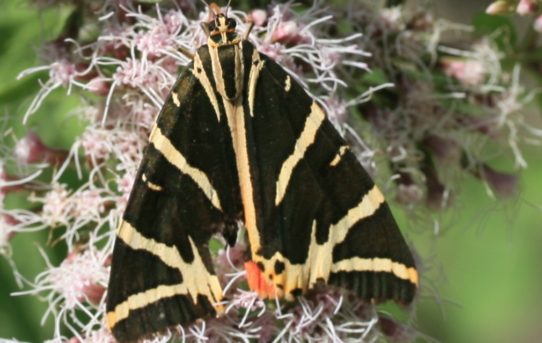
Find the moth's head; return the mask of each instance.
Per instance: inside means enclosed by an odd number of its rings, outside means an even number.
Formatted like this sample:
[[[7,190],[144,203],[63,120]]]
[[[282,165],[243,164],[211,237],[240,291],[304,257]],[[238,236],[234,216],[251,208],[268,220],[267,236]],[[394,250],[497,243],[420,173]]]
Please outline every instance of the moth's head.
[[[220,46],[223,45],[229,45],[236,44],[240,41],[240,37],[237,35],[236,28],[237,22],[232,18],[228,18],[226,14],[222,12],[219,6],[212,2],[209,6],[214,17],[207,23],[207,28],[209,35],[209,43]]]

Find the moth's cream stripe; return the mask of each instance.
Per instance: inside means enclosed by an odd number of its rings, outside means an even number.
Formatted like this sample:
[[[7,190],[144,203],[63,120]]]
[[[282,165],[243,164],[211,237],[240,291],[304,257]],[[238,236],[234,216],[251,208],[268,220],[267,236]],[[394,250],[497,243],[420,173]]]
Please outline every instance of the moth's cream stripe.
[[[245,115],[242,104],[242,97],[233,103],[225,99],[223,102],[233,143],[240,183],[241,199],[243,204],[244,214],[244,222],[246,227],[251,248],[252,257],[255,257],[261,246],[259,232],[257,225],[256,212],[256,206],[254,200],[254,193],[250,168],[248,145],[246,134],[245,119]]]
[[[260,59],[260,55],[257,50],[254,50],[252,58],[252,62],[249,76],[248,95],[248,99],[250,112],[250,116],[254,118],[254,103],[256,88],[259,76],[260,73],[264,65],[265,61]]]
[[[128,317],[131,310],[132,311],[144,307],[162,299],[177,295],[185,295],[189,292],[184,284],[179,284],[175,285],[162,285],[152,289],[129,296],[125,301],[116,306],[114,310],[107,313],[106,317],[107,323],[107,327],[111,329],[120,321]]]
[[[179,270],[183,278],[184,282],[175,286],[179,294],[185,294],[191,296],[193,301],[197,303],[197,295],[203,295],[208,298],[211,303],[215,304],[222,300],[222,290],[218,278],[208,272],[204,264],[195,244],[192,239],[188,237],[194,259],[191,263],[185,262],[176,247],[167,245],[146,237],[140,233],[128,222],[122,221],[117,232],[117,238],[121,240],[134,250],[144,250],[160,258],[163,263],[171,267]],[[117,305],[114,310],[107,314],[108,322],[108,327],[113,327],[115,323],[129,315],[129,311],[148,305],[160,299],[173,295],[167,286],[159,287],[129,296],[125,301]]]
[[[191,70],[194,75],[199,81],[203,87],[211,103],[217,117],[217,120],[220,121],[220,110],[217,98],[212,86],[203,66],[201,59],[197,54],[194,59],[194,68]]]
[[[206,174],[200,170],[189,165],[185,158],[180,151],[176,149],[168,138],[163,135],[159,127],[156,127],[153,131],[150,142],[154,145],[157,150],[161,152],[166,159],[183,173],[192,178],[193,180],[204,193],[214,206],[217,209],[222,210],[219,198],[217,192],[211,184]]]
[[[285,85],[284,90],[287,92],[289,92],[291,88],[291,79],[290,75],[287,75],[285,82]]]
[[[307,260],[302,264],[292,264],[279,252],[275,253],[271,258],[266,260],[259,256],[252,255],[254,262],[264,264],[264,275],[274,274],[274,266],[277,261],[284,263],[285,267],[282,273],[274,276],[273,280],[268,280],[278,286],[283,286],[282,290],[277,287],[277,297],[284,297],[288,300],[292,300],[291,291],[298,288],[304,291],[314,286],[319,279],[321,279],[327,282],[332,266],[332,251],[335,246],[343,242],[351,228],[361,219],[371,216],[381,205],[384,201],[383,195],[375,185],[362,199],[357,205],[349,210],[344,217],[339,220],[336,224],[330,226],[328,239],[322,244],[318,244],[316,238],[316,231],[317,221],[313,222],[311,237],[311,241],[309,245]]]
[[[276,192],[275,205],[279,205],[284,197],[292,174],[294,169],[303,158],[309,146],[314,143],[318,130],[324,121],[325,115],[319,106],[314,102],[313,102],[310,113],[305,122],[303,130],[297,140],[295,144],[293,153],[288,157],[282,165],[276,185]]]
[[[186,263],[175,246],[169,246],[163,243],[155,241],[154,239],[145,237],[126,221],[122,221],[116,236],[133,249],[137,250],[139,249],[147,251],[157,256],[167,265],[180,271],[182,275],[189,294],[190,294],[196,302],[198,294],[204,294],[212,301],[218,302],[222,297],[222,291],[217,277],[209,273],[206,268],[195,244],[189,235],[188,238],[194,259],[191,263]]]
[[[146,184],[149,189],[156,191],[162,191],[162,187],[147,180],[149,179],[147,177],[144,173],[142,176],[142,181]]]
[[[355,207],[350,209],[344,217],[340,219],[337,223],[331,226],[330,231],[334,244],[339,244],[343,242],[352,226],[362,219],[370,216],[375,213],[378,208],[385,202],[383,195],[376,185],[367,193],[366,193],[359,204]]]
[[[329,165],[333,167],[337,166],[346,152],[348,151],[349,147],[347,146],[341,146],[339,150],[332,161],[331,161]]]
[[[265,259],[258,255],[252,255],[253,261],[264,266],[264,270],[263,275],[267,278],[269,274],[274,274],[274,278],[268,281],[275,285],[275,296],[279,298],[285,298],[292,301],[294,298],[290,291],[297,289],[304,291],[313,286],[319,278],[326,281],[329,274],[330,263],[327,264],[327,268],[322,265],[327,263],[316,259],[322,258],[331,260],[331,251],[327,248],[330,242],[327,242],[322,245],[318,245],[316,241],[316,221],[313,221],[311,241],[309,248],[308,257],[304,264],[293,264],[284,256],[280,252],[276,252],[271,258]],[[277,262],[284,263],[284,269],[282,273],[278,274],[274,273],[274,267]],[[265,297],[271,294],[260,294],[261,297]],[[326,248],[328,251],[326,256]]]
[[[222,102],[226,116],[228,126],[232,140],[236,160],[237,164],[238,176],[240,184],[241,199],[243,204],[244,220],[251,247],[252,256],[256,256],[261,246],[256,216],[256,208],[250,168],[248,145],[246,134],[245,119],[245,115],[243,107],[243,95],[234,100],[227,99],[224,88],[224,81],[222,77],[222,69],[216,48],[209,44],[209,51],[214,74],[217,85],[217,90],[222,97]],[[236,57],[242,57],[241,43],[239,49],[236,53]],[[236,70],[236,78],[242,77],[242,70]],[[239,64],[236,63],[236,69]],[[220,87],[219,83],[223,84]]]
[[[175,92],[177,91],[173,91],[172,94],[172,99],[174,103],[177,107],[180,107],[181,105],[179,97],[177,93]]]
[[[344,272],[386,272],[391,273],[400,279],[407,280],[418,286],[418,274],[415,268],[409,267],[401,263],[395,262],[388,258],[367,258],[353,257],[353,258],[342,260],[333,264],[331,268],[331,273]]]

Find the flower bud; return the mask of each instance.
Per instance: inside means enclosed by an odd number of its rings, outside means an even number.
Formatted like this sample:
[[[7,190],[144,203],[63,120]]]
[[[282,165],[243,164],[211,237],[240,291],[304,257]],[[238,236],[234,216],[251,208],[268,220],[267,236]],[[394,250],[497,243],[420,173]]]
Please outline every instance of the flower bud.
[[[96,305],[100,304],[101,301],[105,292],[105,287],[97,283],[89,283],[85,285],[84,285],[82,289],[82,293],[84,298],[85,299],[90,303]]]
[[[256,9],[249,13],[248,19],[252,21],[256,26],[260,26],[260,27],[264,26],[267,21],[268,17],[268,15],[266,11],[261,9]]]
[[[520,0],[517,6],[516,11],[518,14],[523,15],[527,15],[536,11],[537,7],[537,5],[531,0]]]
[[[92,79],[86,85],[89,91],[95,94],[101,96],[107,96],[110,90],[110,84],[102,78],[100,77],[96,77]]]
[[[506,1],[495,1],[487,7],[486,12],[487,14],[494,15],[500,15],[505,14],[513,10],[512,5],[510,4]]]
[[[295,21],[291,20],[292,21],[286,21],[279,23],[277,29],[273,32],[272,37],[272,41],[281,43],[287,45],[294,45],[303,43],[305,39],[300,33],[301,29]]]
[[[542,15],[541,15],[537,17],[533,25],[535,31],[536,30],[538,32],[542,32]]]
[[[518,188],[518,176],[514,174],[497,171],[486,164],[482,164],[480,171],[480,177],[485,180],[495,194],[497,196],[502,198],[506,197],[510,197],[517,194]]]
[[[456,79],[464,85],[469,86],[474,86],[479,85],[483,82],[485,77],[486,71],[484,64],[479,61],[466,59],[454,58],[446,58],[441,60],[442,67],[445,74]]]

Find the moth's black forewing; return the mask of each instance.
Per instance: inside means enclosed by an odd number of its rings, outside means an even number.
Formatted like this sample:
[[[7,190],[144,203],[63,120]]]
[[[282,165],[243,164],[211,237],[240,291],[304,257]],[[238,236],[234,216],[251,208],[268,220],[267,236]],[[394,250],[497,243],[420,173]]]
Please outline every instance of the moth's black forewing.
[[[330,236],[330,228],[356,206],[375,185],[354,155],[347,149],[335,166],[329,165],[346,144],[331,123],[326,118],[317,130],[313,143],[309,146],[302,159],[294,168],[283,201],[275,207],[277,177],[286,159],[293,153],[296,142],[305,128],[313,100],[298,83],[279,66],[269,58],[262,56],[265,63],[259,76],[254,103],[256,115],[252,118],[247,116],[247,134],[252,140],[250,145],[252,168],[255,172],[255,187],[261,242],[261,253],[267,260],[278,252],[293,264],[307,263],[313,221],[317,222],[316,242],[323,245]],[[343,241],[332,248],[333,263],[349,258],[388,259],[407,268],[415,268],[415,264],[409,249],[397,226],[387,204],[383,203],[373,214],[354,224]],[[390,272],[378,271],[354,271],[330,273],[328,282],[354,291],[363,298],[381,300],[393,299],[403,303],[411,303],[417,286],[412,281],[399,278]],[[288,91],[284,90],[287,82],[291,84]]]
[[[239,218],[242,211],[239,197],[238,182],[231,140],[225,128],[225,119],[220,122],[201,85],[191,72],[190,67],[179,77],[157,119],[156,125],[178,151],[182,153],[190,165],[203,171],[218,194],[222,209],[216,209],[192,178],[180,172],[153,144],[149,144],[144,153],[123,219],[134,227],[139,233],[147,238],[177,248],[185,263],[191,263],[196,252],[191,248],[189,237],[193,240],[208,272],[214,274],[207,245],[211,235],[224,229],[224,222],[235,223]],[[132,248],[117,238],[113,254],[110,281],[108,289],[107,306],[108,313],[132,296],[163,285],[175,285],[193,277],[167,265],[158,257],[146,250]],[[130,341],[181,323],[188,323],[198,318],[215,313],[211,300],[201,296],[197,303],[188,295],[178,294],[130,311],[129,316],[113,325],[112,331],[119,341]],[[148,183],[160,187],[159,191],[150,188]],[[173,93],[177,97],[180,107],[173,101]],[[233,233],[225,232],[231,238]]]
[[[259,245],[250,257],[261,265],[267,278],[290,296],[314,286],[307,281],[312,273],[324,275],[322,280],[352,290],[364,299],[412,301],[417,285],[417,274],[412,256],[380,192],[316,103],[294,79],[272,60],[261,54],[254,53],[254,46],[246,41],[242,43],[242,69],[230,59],[235,58],[235,49],[227,47],[218,52],[222,75],[215,75],[208,46],[200,47],[194,63],[179,77],[159,115],[137,175],[114,249],[107,302],[108,322],[118,341],[132,341],[178,324],[184,324],[215,313],[213,305],[221,296],[208,251],[208,241],[213,233],[222,232],[230,244],[235,242],[237,221],[247,215],[246,205],[253,205],[255,224],[247,230],[249,240]],[[241,97],[234,100],[238,110],[226,110],[230,103],[219,95],[217,79],[223,84],[223,92],[229,99],[242,89]],[[194,294],[195,280],[202,275],[212,291]],[[312,251],[325,252],[328,256],[309,256]],[[353,214],[357,207],[362,207],[363,215]],[[347,269],[340,263],[353,261]],[[355,222],[343,224],[351,216]],[[300,146],[305,146],[303,153],[299,153]],[[297,283],[287,286],[294,278]]]

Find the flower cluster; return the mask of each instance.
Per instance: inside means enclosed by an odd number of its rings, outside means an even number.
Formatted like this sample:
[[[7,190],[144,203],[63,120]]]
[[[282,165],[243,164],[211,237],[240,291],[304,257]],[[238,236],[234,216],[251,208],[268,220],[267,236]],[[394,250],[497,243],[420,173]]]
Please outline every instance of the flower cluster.
[[[490,36],[477,37],[471,27],[433,19],[424,8],[404,10],[400,6],[389,8],[367,3],[358,10],[346,13],[360,32],[364,32],[362,47],[376,56],[370,62],[374,79],[366,78],[365,84],[370,85],[376,81],[393,83],[394,87],[377,93],[374,100],[357,105],[361,117],[370,124],[371,133],[362,134],[363,139],[376,135],[379,156],[384,156],[383,165],[390,167],[397,200],[410,208],[444,209],[451,205],[459,181],[466,177],[473,176],[483,181],[492,196],[509,197],[517,194],[517,176],[512,172],[499,171],[492,167],[488,158],[488,149],[497,147],[503,154],[511,157],[516,170],[527,166],[520,147],[521,143],[540,141],[540,131],[532,128],[525,113],[525,106],[536,94],[525,89],[520,82],[521,64],[507,70],[504,66],[505,52],[499,46],[498,37]],[[465,41],[466,37],[471,37],[467,46]]]
[[[229,9],[229,15],[237,20],[239,32],[246,32],[251,21],[254,25],[249,38],[259,50],[282,65],[326,107],[327,112],[360,160],[374,176],[389,168],[389,188],[406,207],[446,207],[454,190],[454,180],[467,173],[483,180],[497,196],[515,192],[517,177],[492,169],[479,145],[487,140],[505,144],[511,151],[519,168],[527,166],[520,149],[520,132],[527,130],[533,139],[541,133],[528,125],[520,112],[532,95],[521,88],[518,67],[510,72],[503,67],[500,52],[491,37],[470,42],[467,49],[444,42],[444,34],[467,34],[468,28],[433,20],[426,12],[404,13],[401,7],[379,7],[372,1],[353,1],[345,8],[324,8],[321,0],[299,10],[291,3],[243,11]],[[48,78],[26,111],[25,119],[34,114],[52,91],[61,87],[69,93],[77,92],[82,97],[80,114],[87,126],[68,151],[48,147],[35,132],[27,135],[0,159],[0,253],[9,258],[11,236],[39,230],[48,230],[56,243],[65,245],[69,254],[59,266],[50,265],[32,281],[17,275],[26,288],[19,293],[44,297],[50,306],[44,318],[53,314],[56,325],[51,342],[114,342],[104,325],[104,298],[115,229],[124,210],[151,126],[179,72],[190,63],[190,55],[207,40],[200,23],[209,17],[207,7],[198,12],[197,1],[180,0],[170,5],[107,0],[78,3],[77,10],[90,21],[79,27],[67,24],[66,32],[43,49],[44,65],[21,72],[21,78],[39,71],[48,71]],[[173,336],[194,341],[267,341],[274,338],[278,341],[374,341],[383,335],[414,338],[417,334],[390,319],[379,318],[373,306],[333,289],[316,290],[293,305],[262,301],[247,289],[242,264],[246,245],[241,241],[234,247],[215,251],[215,267],[228,298],[225,316],[174,329],[150,342],[166,342]],[[4,206],[4,198],[25,191],[31,200],[26,208]],[[334,18],[344,18],[348,32],[341,35]],[[67,182],[66,174],[76,175],[79,183]],[[222,239],[213,238],[218,245],[226,246]]]
[[[44,320],[49,314],[53,314],[55,321],[55,338],[62,338],[62,325],[68,325],[75,337],[80,337],[80,330],[101,327],[101,314],[99,309],[104,307],[103,298],[108,278],[107,262],[108,256],[106,251],[92,250],[88,249],[83,251],[73,250],[59,266],[53,266],[47,261],[48,268],[37,276],[34,281],[26,281],[31,289],[14,294],[16,295],[29,294],[34,295],[44,295],[49,304],[48,312],[44,314]],[[76,309],[85,315],[85,319],[72,320]]]
[[[65,244],[69,253],[58,266],[50,265],[33,280],[21,279],[26,289],[18,293],[43,297],[48,301],[49,307],[43,318],[53,315],[56,323],[52,341],[105,342],[114,340],[104,327],[104,294],[107,286],[109,261],[114,239],[114,229],[124,209],[152,123],[180,69],[190,62],[189,55],[207,40],[200,23],[209,17],[208,9],[198,12],[194,3],[184,2],[177,6],[139,5],[129,2],[114,4],[105,2],[98,10],[90,3],[79,9],[97,18],[93,25],[100,33],[91,39],[71,29],[63,34],[63,39],[52,42],[42,51],[47,64],[20,73],[21,78],[39,71],[48,71],[49,76],[27,111],[25,119],[34,114],[52,91],[59,88],[80,94],[83,100],[79,114],[88,124],[67,152],[49,147],[34,132],[17,141],[13,150],[13,165],[23,165],[35,171],[28,177],[11,177],[5,172],[0,173],[2,194],[20,187],[30,191],[30,207],[3,209],[1,245],[8,248],[10,235],[48,229],[57,244]],[[216,267],[229,298],[224,316],[187,327],[179,327],[168,335],[154,338],[156,342],[166,342],[173,334],[190,340],[235,339],[246,341],[260,337],[280,337],[284,340],[319,340],[360,337],[369,340],[378,335],[376,314],[354,299],[346,301],[340,293],[329,291],[301,300],[297,306],[286,308],[284,304],[263,302],[247,289],[241,264],[245,246],[241,241],[236,247],[216,252]],[[368,68],[362,59],[368,55],[359,45],[361,35],[357,33],[340,38],[331,37],[328,32],[333,26],[332,15],[325,15],[319,3],[298,14],[288,5],[278,5],[249,12],[230,10],[229,15],[239,21],[238,29],[242,32],[248,30],[248,21],[255,23],[249,38],[257,48],[278,62],[327,105],[336,118],[346,118],[346,109],[365,101],[374,90],[367,90],[358,98],[349,102],[343,100],[346,83],[342,75],[361,73]],[[77,185],[65,182],[65,173],[75,173],[81,181]],[[44,170],[49,177],[39,177]]]
[[[536,0],[516,0],[504,1],[500,0],[492,3],[487,7],[486,12],[491,15],[502,15],[511,13],[515,12],[521,16],[531,16],[535,17],[532,25],[533,29],[538,32],[542,32],[542,7],[540,1]]]

